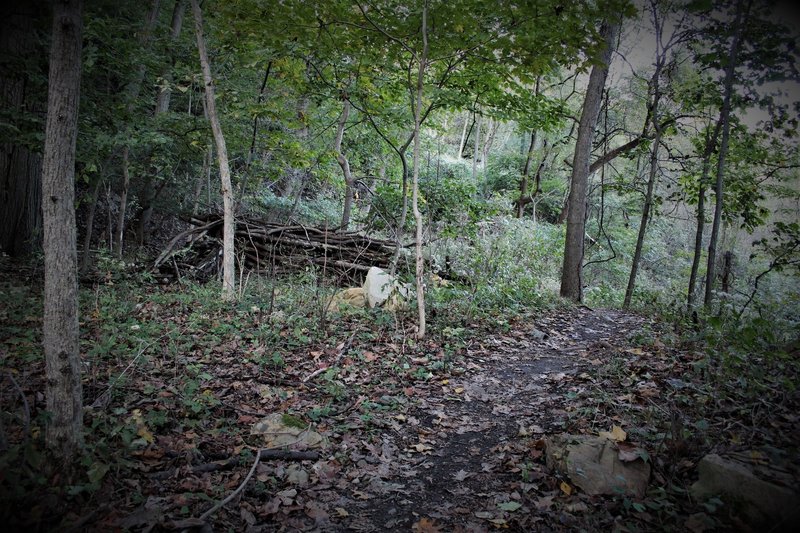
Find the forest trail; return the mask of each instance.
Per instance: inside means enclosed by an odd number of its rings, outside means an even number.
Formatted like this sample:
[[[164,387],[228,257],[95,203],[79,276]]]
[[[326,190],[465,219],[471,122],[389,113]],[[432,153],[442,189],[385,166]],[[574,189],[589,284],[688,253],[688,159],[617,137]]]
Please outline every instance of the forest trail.
[[[607,362],[607,352],[629,344],[627,338],[643,324],[643,318],[614,310],[591,310],[584,307],[543,317],[526,329],[484,339],[469,349],[470,374],[446,380],[437,391],[433,390],[407,418],[414,431],[382,433],[376,468],[360,480],[367,488],[351,491],[353,501],[347,508],[350,518],[345,522],[348,529],[367,531],[453,531],[481,531],[498,526],[529,531],[544,526],[576,527],[582,519],[568,515],[547,516],[560,492],[557,482],[541,469],[541,437],[566,431],[570,417],[580,416],[571,408],[583,382],[591,380],[594,368]],[[596,433],[610,428],[589,423],[589,428]],[[599,527],[590,520],[579,525]]]

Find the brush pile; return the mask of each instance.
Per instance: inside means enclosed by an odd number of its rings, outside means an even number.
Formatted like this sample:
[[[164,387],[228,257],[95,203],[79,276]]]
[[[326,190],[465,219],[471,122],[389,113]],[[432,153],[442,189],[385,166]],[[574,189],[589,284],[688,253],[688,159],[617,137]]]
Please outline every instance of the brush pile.
[[[298,224],[284,225],[253,218],[237,218],[235,233],[235,250],[238,269],[243,265],[246,270],[274,274],[301,271],[313,265],[327,277],[332,277],[344,281],[362,281],[371,266],[386,268],[392,260],[396,244],[390,241],[372,238],[358,232],[347,232]],[[223,220],[221,214],[209,214],[189,218],[193,227],[175,236],[155,261],[153,271],[162,282],[178,281],[184,277],[204,281],[216,276],[221,268],[222,254]]]

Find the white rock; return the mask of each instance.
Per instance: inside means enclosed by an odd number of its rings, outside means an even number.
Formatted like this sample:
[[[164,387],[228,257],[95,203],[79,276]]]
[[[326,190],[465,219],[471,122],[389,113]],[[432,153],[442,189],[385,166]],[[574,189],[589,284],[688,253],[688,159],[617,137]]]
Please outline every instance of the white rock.
[[[405,284],[401,283],[395,278],[379,267],[371,267],[368,272],[367,276],[363,285],[364,293],[368,304],[371,308],[383,306],[388,310],[393,311],[403,309],[411,293],[410,288]]]

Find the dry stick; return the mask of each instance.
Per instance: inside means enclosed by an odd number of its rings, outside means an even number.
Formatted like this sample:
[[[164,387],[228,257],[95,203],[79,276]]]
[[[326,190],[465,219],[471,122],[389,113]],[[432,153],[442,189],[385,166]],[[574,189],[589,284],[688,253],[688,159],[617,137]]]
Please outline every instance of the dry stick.
[[[233,500],[236,496],[242,492],[249,481],[252,477],[262,457],[262,453],[277,450],[276,447],[259,449],[254,462],[248,474],[236,490],[223,500],[215,505],[200,516],[200,520],[205,521],[216,512],[228,503]],[[286,445],[287,446],[300,442],[301,438],[299,435],[295,440],[295,441]],[[301,435],[310,429],[310,424],[309,426]]]
[[[23,391],[15,379],[10,371],[4,371],[3,374],[7,376],[10,381],[21,398],[24,410],[24,435],[26,440],[29,434],[30,424],[30,411],[28,402],[26,397]]]
[[[253,475],[261,459],[261,455],[260,451],[256,455],[255,460],[249,472],[238,488],[227,497],[215,505],[200,516],[200,520],[204,521],[235,498],[239,494],[241,493]]]
[[[317,369],[302,380],[302,383],[305,383],[312,379],[318,375],[337,365],[349,348],[356,334],[360,330],[357,328],[353,332],[349,338],[342,346],[335,360],[331,365]]]
[[[177,328],[175,328],[162,335],[155,340],[144,345],[119,376],[118,376],[112,381],[104,392],[99,395],[89,407],[91,409],[101,407],[105,401],[104,398],[109,397],[112,390],[115,385],[119,381],[144,353],[149,348],[162,339],[177,330]]]

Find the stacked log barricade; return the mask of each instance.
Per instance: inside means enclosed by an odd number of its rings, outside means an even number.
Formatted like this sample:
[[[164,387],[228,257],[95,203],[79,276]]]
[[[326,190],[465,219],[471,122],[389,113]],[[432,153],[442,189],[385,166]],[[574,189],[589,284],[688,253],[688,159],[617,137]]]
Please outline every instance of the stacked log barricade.
[[[392,241],[373,238],[362,233],[295,224],[284,225],[253,218],[237,218],[235,229],[235,250],[238,266],[254,272],[277,274],[302,271],[312,266],[324,275],[345,282],[362,280],[371,266],[388,267],[394,254],[396,246]],[[208,214],[189,218],[192,227],[175,236],[154,262],[153,271],[161,283],[168,283],[186,278],[203,281],[216,277],[221,267],[223,220],[220,214]]]

